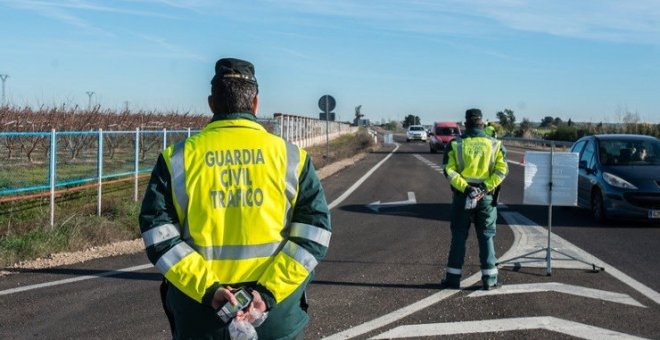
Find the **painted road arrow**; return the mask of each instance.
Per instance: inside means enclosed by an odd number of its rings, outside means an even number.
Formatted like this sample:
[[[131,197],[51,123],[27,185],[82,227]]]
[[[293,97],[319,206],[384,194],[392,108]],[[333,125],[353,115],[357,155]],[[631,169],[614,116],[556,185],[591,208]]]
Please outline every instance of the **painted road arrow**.
[[[367,204],[367,208],[368,208],[378,213],[380,209],[385,208],[397,207],[400,206],[416,204],[416,200],[414,192],[408,192],[408,200],[404,201],[390,202],[382,203],[379,201],[374,202]]]
[[[542,329],[579,338],[599,340],[606,339],[644,339],[627,334],[614,331],[607,329],[575,322],[553,317],[527,317],[489,320],[473,321],[467,321],[400,326],[370,339],[387,339],[447,335],[455,335],[498,332]]]
[[[479,297],[493,295],[528,293],[543,292],[555,292],[596,299],[617,303],[640,307],[646,307],[626,294],[618,293],[572,285],[555,282],[547,283],[524,284],[504,285],[496,290],[484,291],[476,291],[468,295],[470,297]]]

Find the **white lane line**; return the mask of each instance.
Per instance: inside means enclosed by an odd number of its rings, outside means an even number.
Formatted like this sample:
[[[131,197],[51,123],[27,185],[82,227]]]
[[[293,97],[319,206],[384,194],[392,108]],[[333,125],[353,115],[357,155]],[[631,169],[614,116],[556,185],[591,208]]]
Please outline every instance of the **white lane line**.
[[[397,321],[420,310],[424,309],[441,301],[461,291],[460,290],[448,289],[440,291],[414,303],[377,318],[346,330],[323,338],[325,340],[347,339],[359,336]],[[481,280],[481,273],[476,273],[460,282],[462,286],[470,286]]]
[[[370,339],[386,339],[416,337],[484,333],[542,329],[579,338],[599,340],[620,339],[645,339],[627,334],[607,329],[553,317],[544,316],[546,317],[529,317],[472,321],[468,321],[400,326]]]
[[[439,302],[461,291],[459,290],[445,289],[431,295],[421,300],[377,318],[359,325],[323,338],[323,340],[328,340],[347,339],[359,336],[390,324]],[[462,287],[468,287],[473,285],[481,280],[481,272],[476,273],[460,282]],[[511,249],[501,256],[510,257]]]
[[[329,205],[329,209],[333,209],[340,204],[350,195],[380,167],[384,163],[396,152],[400,145],[397,143],[395,148],[382,160],[378,163],[372,168],[355,183],[331,203]]]
[[[507,252],[508,256],[499,257],[501,262],[509,258],[514,258],[528,253],[532,251],[547,247],[547,229],[538,225],[524,216],[516,212],[503,211],[499,213],[504,219],[512,230],[514,234],[514,240],[512,248]],[[656,303],[660,305],[660,294],[652,289],[617,269],[555,234],[551,234],[551,248],[559,250],[572,256],[597,265],[606,268],[605,273],[610,275],[632,288]],[[552,257],[552,267],[559,268],[583,268],[587,265],[564,256],[560,254],[551,252],[551,254],[558,254],[556,259],[554,255]],[[523,259],[512,263],[516,264],[529,267],[546,267],[545,256],[535,258],[531,258],[527,261]],[[513,264],[502,264],[502,266],[509,266]]]
[[[137,271],[153,267],[151,263],[141,265],[122,269],[114,271],[103,272],[98,274],[81,276],[72,278],[36,284],[4,290],[0,291],[0,296],[12,294],[36,289],[49,287],[71,283],[86,280],[117,275],[127,272]],[[329,205],[329,209],[332,209],[338,205],[357,189],[360,185],[382,165],[386,161],[396,152],[400,145],[396,144],[394,150],[372,168],[340,196]]]
[[[628,295],[625,294],[590,288],[556,282],[548,282],[546,283],[521,284],[505,285],[498,289],[489,291],[476,291],[468,295],[468,297],[479,297],[496,295],[515,294],[521,294],[541,292],[555,292],[601,300],[633,306],[646,308],[646,307]]]
[[[4,295],[8,295],[12,294],[41,288],[45,288],[60,285],[96,278],[113,276],[123,274],[129,272],[140,271],[154,266],[150,263],[148,264],[140,265],[117,270],[113,271],[103,272],[98,274],[92,275],[79,276],[67,279],[60,280],[24,286],[0,291],[0,296]]]

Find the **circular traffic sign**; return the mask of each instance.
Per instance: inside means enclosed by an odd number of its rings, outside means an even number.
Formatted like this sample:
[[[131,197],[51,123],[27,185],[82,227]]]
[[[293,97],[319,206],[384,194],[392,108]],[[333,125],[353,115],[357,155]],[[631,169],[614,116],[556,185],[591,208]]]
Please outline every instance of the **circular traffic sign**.
[[[335,100],[332,96],[328,95],[324,95],[319,99],[319,103],[318,104],[320,109],[324,112],[330,112],[334,109],[336,104]]]

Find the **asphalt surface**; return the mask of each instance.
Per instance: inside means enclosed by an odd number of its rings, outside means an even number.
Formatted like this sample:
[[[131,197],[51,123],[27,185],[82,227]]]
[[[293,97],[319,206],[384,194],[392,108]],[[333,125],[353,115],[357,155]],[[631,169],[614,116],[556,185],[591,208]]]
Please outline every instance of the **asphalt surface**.
[[[544,246],[550,214],[553,244],[579,261],[551,252],[553,258],[550,276],[544,251],[537,260],[531,256],[500,266],[501,289],[489,292],[481,291],[476,237],[470,233],[461,290],[440,289],[438,285],[444,274],[450,237],[449,230],[451,191],[440,169],[443,153],[430,154],[425,143],[407,143],[397,136],[398,145],[388,145],[352,166],[323,180],[327,198],[332,207],[333,235],[328,255],[317,268],[316,276],[308,288],[311,321],[305,333],[306,339],[384,338],[493,339],[660,338],[660,267],[657,263],[660,246],[660,226],[617,221],[604,226],[594,224],[587,211],[571,208],[522,205],[524,167],[520,164],[524,150],[509,147],[510,174],[503,186],[500,202],[496,246],[500,261]],[[166,339],[170,337],[167,322],[162,312],[158,291],[160,278],[142,253],[95,260],[64,267],[25,271],[0,278],[0,339]],[[605,271],[594,271],[590,264],[605,267]]]

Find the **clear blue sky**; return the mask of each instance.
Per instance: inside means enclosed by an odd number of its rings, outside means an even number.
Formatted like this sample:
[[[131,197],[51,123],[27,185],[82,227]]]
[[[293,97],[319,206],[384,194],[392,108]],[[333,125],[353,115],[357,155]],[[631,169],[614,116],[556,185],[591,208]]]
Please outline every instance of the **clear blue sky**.
[[[206,101],[215,61],[221,57],[237,57],[254,62],[260,87],[260,117],[271,117],[274,111],[318,117],[318,98],[327,93],[337,99],[336,113],[341,120],[352,120],[357,105],[371,122],[398,120],[409,114],[419,115],[425,125],[437,120],[462,120],[466,108],[480,107],[488,119],[495,120],[497,111],[512,109],[520,122],[524,117],[538,123],[545,115],[578,121],[619,123],[627,112],[638,114],[643,121],[660,123],[660,0],[466,0],[444,1],[420,0],[354,1],[280,0],[246,1],[182,0],[0,0],[0,74],[7,74],[6,99],[12,105],[78,105],[86,107],[89,99],[85,91],[93,91],[92,102],[105,108],[122,109],[127,102],[131,109],[208,112]]]

